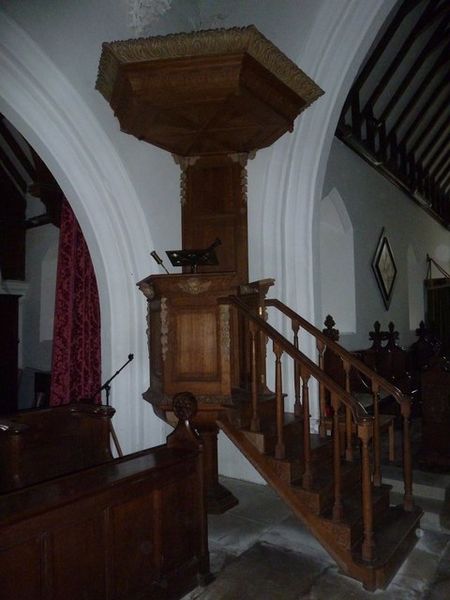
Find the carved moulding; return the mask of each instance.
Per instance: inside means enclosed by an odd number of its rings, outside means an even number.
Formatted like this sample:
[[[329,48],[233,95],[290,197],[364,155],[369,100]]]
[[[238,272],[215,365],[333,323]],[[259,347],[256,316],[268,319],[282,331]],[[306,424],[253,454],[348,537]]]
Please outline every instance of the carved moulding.
[[[155,297],[155,293],[153,285],[146,282],[140,282],[138,285],[139,288],[148,300],[153,300]]]
[[[161,330],[161,346],[162,358],[163,362],[165,362],[167,354],[169,348],[168,337],[169,330],[168,319],[168,315],[167,298],[163,297],[161,300],[160,308]]]
[[[233,53],[247,53],[297,94],[302,96],[307,106],[324,93],[317,85],[273,44],[259,32],[255,26],[251,25],[243,28],[216,29],[151,37],[103,43],[96,87],[105,98],[110,101],[120,65],[126,63],[144,62],[157,60]]]
[[[222,355],[229,356],[231,346],[230,327],[230,307],[226,305],[220,305],[219,312],[220,334],[220,342]]]
[[[211,285],[211,281],[203,281],[199,278],[191,277],[184,281],[178,283],[178,288],[185,293],[192,295],[198,295],[205,292],[209,289]]]

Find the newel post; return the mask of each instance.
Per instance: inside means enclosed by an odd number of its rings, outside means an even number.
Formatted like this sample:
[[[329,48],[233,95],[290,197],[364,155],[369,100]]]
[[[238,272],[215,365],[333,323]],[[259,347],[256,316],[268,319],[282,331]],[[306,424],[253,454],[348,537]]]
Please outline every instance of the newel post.
[[[320,381],[319,384],[319,406],[320,412],[319,429],[319,433],[321,437],[326,437],[326,429],[324,421],[326,414],[326,396],[324,383]],[[319,368],[323,371],[325,371],[325,366],[324,355],[326,348],[326,344],[321,340],[317,339],[316,344],[318,355],[318,362]]]
[[[178,419],[178,423],[173,432],[166,439],[167,447],[172,448],[188,450],[193,450],[198,452],[197,464],[197,473],[199,488],[198,502],[196,504],[196,514],[192,517],[198,520],[200,534],[200,538],[197,548],[197,553],[199,564],[199,568],[201,579],[205,584],[211,581],[210,565],[208,543],[207,500],[207,494],[205,478],[205,456],[203,443],[198,433],[191,424],[191,422],[197,413],[198,407],[196,396],[189,392],[181,392],[174,396],[172,402],[172,407],[175,415]]]
[[[345,420],[345,438],[346,442],[345,455],[347,461],[353,461],[353,424],[352,413],[349,405],[346,405]],[[343,363],[343,367],[345,374],[345,387],[346,391],[350,394],[351,393],[350,376],[351,365],[348,361],[344,360]]]
[[[374,483],[377,487],[381,486],[381,445],[380,432],[379,409],[380,391],[378,383],[372,381],[372,389],[374,412],[374,428],[373,435],[374,457],[374,474],[373,479]]]
[[[251,320],[249,323],[249,329],[251,348],[251,386],[252,408],[252,415],[250,428],[252,432],[260,432],[260,419],[258,413],[258,377],[259,373],[257,371],[257,327]]]
[[[285,450],[284,435],[284,401],[282,389],[282,373],[281,358],[283,351],[278,344],[274,343],[273,346],[273,350],[276,358],[275,367],[275,383],[276,405],[277,436],[277,440],[275,450],[275,458],[280,459],[284,459],[286,454]]]
[[[343,516],[342,490],[341,461],[340,434],[339,412],[341,404],[341,401],[339,397],[336,393],[332,393],[331,402],[332,400],[333,416],[333,462],[334,484],[334,503],[332,512],[333,520],[338,521],[342,520]]]
[[[373,436],[373,419],[368,417],[358,423],[358,436],[361,442],[362,466],[361,464],[362,476],[362,503],[363,525],[363,532],[362,557],[364,561],[372,561],[374,557],[373,513],[373,501],[370,456],[370,442]]]
[[[300,375],[302,379],[302,392],[303,414],[303,442],[304,464],[304,471],[302,479],[302,484],[305,489],[310,489],[312,485],[311,453],[310,424],[309,388],[310,373],[307,373],[304,367],[300,370]]]
[[[298,362],[294,359],[294,390],[295,398],[294,409],[294,413],[296,417],[301,417],[302,413],[302,408],[300,396],[300,368]],[[298,321],[292,320],[292,328],[294,335],[294,345],[296,349],[299,349],[299,335],[300,325]]]
[[[412,511],[414,506],[412,490],[412,459],[411,448],[410,425],[411,402],[408,397],[407,400],[401,403],[401,412],[403,419],[403,460],[404,482],[404,499],[403,503],[405,511]]]

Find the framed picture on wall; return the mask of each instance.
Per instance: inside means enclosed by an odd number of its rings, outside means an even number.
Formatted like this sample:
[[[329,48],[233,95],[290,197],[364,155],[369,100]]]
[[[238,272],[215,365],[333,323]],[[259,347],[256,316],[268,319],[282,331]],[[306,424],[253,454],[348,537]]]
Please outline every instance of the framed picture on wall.
[[[388,310],[391,300],[394,286],[397,275],[397,270],[393,254],[387,237],[383,228],[372,263],[372,266],[383,300],[386,310]]]

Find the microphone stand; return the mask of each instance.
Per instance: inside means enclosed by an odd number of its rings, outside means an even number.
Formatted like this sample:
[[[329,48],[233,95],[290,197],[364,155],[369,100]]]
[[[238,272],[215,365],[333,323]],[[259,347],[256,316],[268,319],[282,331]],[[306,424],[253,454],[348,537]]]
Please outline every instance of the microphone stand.
[[[116,376],[134,359],[134,354],[128,354],[128,360],[92,395],[89,398],[92,402],[98,394],[105,390],[106,394],[106,406],[110,407],[109,400],[110,393],[111,387],[111,383]],[[116,434],[111,420],[109,418],[108,422],[110,433],[112,438],[119,457],[124,456],[122,451]]]
[[[108,380],[104,383],[102,385],[95,393],[90,396],[90,400],[94,400],[96,396],[104,390],[105,390],[106,394],[106,406],[109,406],[109,399],[111,387],[111,383],[118,374],[134,359],[134,354],[129,354],[128,359]]]

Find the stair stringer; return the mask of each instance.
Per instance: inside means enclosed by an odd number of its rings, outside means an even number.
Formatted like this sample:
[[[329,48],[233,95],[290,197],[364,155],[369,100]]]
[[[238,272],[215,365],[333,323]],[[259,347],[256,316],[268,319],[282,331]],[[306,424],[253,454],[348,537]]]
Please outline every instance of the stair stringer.
[[[218,426],[227,436],[249,461],[286,504],[290,507],[324,548],[336,562],[345,574],[361,582],[366,590],[372,590],[385,587],[389,582],[392,575],[387,578],[384,565],[375,566],[361,561],[355,561],[352,552],[338,543],[329,525],[324,519],[310,511],[303,503],[292,488],[290,484],[280,478],[266,457],[260,453],[244,434],[233,425],[226,415],[222,415],[216,422]]]

